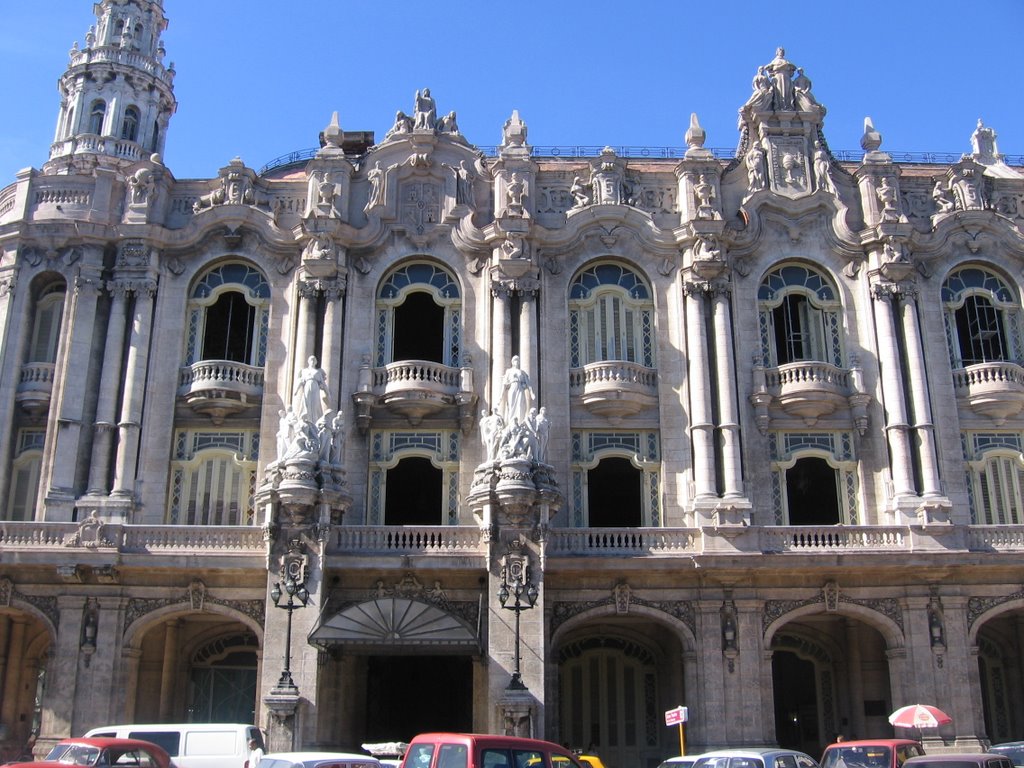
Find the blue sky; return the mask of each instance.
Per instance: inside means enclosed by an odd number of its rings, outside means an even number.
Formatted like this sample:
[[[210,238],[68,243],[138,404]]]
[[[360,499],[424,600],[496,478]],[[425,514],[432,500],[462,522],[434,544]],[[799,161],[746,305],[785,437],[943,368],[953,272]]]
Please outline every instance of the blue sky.
[[[733,148],[737,143],[736,113],[748,96],[757,67],[771,60],[778,45],[813,80],[815,97],[828,109],[824,132],[833,150],[858,149],[865,115],[871,115],[888,151],[970,152],[969,138],[979,118],[998,132],[1000,152],[1024,155],[1024,115],[1019,58],[1024,10],[1023,0],[916,0],[884,3],[795,0],[780,2],[661,0],[605,1],[473,0],[362,2],[339,0],[163,0],[170,25],[164,36],[167,60],[175,62],[178,111],[171,120],[164,160],[178,178],[209,177],[236,155],[256,169],[279,155],[316,145],[318,133],[337,109],[343,129],[374,131],[382,139],[398,109],[411,113],[415,90],[429,86],[441,115],[455,109],[463,135],[480,147],[498,144],[505,119],[517,108],[528,126],[532,145],[682,146],[691,111],[698,114],[710,147]],[[56,86],[72,42],[82,43],[92,17],[92,0],[6,0],[0,25],[0,100],[5,118],[0,126],[0,187],[13,180],[16,169],[45,163],[59,104]]]

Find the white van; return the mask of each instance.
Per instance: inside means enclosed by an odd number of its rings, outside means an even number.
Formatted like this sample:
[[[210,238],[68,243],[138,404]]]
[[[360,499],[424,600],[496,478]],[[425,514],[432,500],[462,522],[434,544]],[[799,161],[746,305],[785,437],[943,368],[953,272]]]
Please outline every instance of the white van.
[[[168,753],[175,768],[256,768],[248,765],[249,750],[248,741],[253,738],[264,749],[263,735],[257,726],[243,724],[191,723],[187,724],[145,724],[117,725],[94,728],[86,733],[86,737],[108,737],[141,739],[157,744]]]

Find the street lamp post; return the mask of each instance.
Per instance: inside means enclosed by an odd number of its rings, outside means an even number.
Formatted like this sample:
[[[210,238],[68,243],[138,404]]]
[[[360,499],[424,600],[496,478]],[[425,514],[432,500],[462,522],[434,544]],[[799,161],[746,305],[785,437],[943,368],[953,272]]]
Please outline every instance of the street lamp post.
[[[309,594],[303,582],[297,582],[289,575],[283,582],[276,582],[270,594],[275,606],[287,611],[287,628],[285,641],[284,664],[276,689],[297,690],[290,671],[290,659],[292,624],[292,614],[294,610],[305,607],[309,598]],[[283,605],[280,600],[286,595],[287,600]]]
[[[502,607],[515,613],[515,642],[514,669],[507,690],[525,690],[526,686],[522,683],[520,667],[521,658],[520,651],[520,612],[534,608],[538,595],[538,588],[528,579],[528,563],[524,560],[513,560],[502,567],[501,572],[502,581],[498,593],[498,598]],[[508,604],[511,597],[513,602]]]

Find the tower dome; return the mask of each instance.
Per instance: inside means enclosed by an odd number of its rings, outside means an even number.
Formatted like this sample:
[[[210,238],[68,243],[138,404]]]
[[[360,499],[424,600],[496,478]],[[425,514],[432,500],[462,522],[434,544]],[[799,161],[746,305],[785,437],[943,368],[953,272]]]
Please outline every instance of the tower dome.
[[[167,25],[161,0],[103,0],[93,6],[97,21],[86,33],[84,49],[75,43],[69,53],[69,65],[57,84],[62,99],[55,134],[44,173],[77,173],[98,165],[121,169],[163,149],[168,122],[177,105],[173,92],[174,65],[163,65],[164,49],[160,36]]]

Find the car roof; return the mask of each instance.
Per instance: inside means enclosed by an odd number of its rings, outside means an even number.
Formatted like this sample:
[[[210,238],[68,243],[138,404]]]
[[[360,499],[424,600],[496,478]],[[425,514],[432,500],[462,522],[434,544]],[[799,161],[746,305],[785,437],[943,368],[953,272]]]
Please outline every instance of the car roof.
[[[153,750],[158,750],[161,754],[165,751],[158,745],[148,741],[138,739],[109,737],[80,737],[60,740],[57,745],[74,744],[79,744],[101,748],[121,747],[128,748],[137,748],[141,747]]]
[[[266,760],[284,760],[294,762],[325,760],[356,760],[368,762],[374,762],[378,759],[370,755],[359,753],[319,751],[310,751],[308,752],[289,752],[267,753],[262,758]]]
[[[932,754],[910,758],[904,762],[904,766],[910,763],[914,765],[933,762],[958,762],[975,760],[984,762],[992,759],[1009,760],[1004,754],[991,753],[952,753]]]
[[[519,746],[535,746],[542,745],[549,749],[554,749],[563,753],[569,753],[569,750],[553,742],[523,737],[488,734],[442,732],[421,733],[414,737],[410,744],[426,742],[445,741],[470,742],[479,740],[510,747]]]
[[[889,739],[882,738],[878,739],[846,740],[831,744],[825,749],[830,749],[834,747],[867,746],[885,746],[889,747],[915,744],[920,745],[920,742],[912,739]]]
[[[701,758],[712,757],[743,756],[763,756],[769,754],[795,754],[806,755],[806,753],[800,751],[778,747],[749,747],[747,748],[738,748],[709,751],[693,757],[694,760]]]

